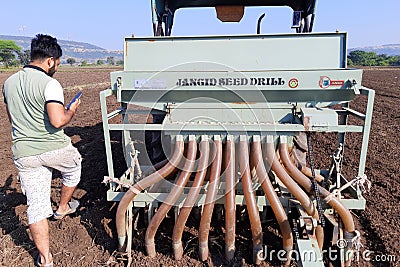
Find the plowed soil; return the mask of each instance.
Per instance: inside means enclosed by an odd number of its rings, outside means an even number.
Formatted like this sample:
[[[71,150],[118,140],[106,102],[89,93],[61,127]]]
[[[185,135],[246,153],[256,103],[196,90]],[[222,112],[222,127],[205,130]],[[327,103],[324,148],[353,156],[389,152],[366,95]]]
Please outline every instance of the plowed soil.
[[[55,76],[65,88],[65,98],[69,101],[81,88],[84,93],[79,111],[65,130],[83,157],[82,179],[78,189],[73,196],[81,201],[81,207],[76,214],[61,221],[50,221],[51,249],[54,256],[55,266],[124,266],[126,262],[119,259],[115,226],[116,203],[106,201],[107,186],[101,183],[107,171],[99,98],[99,92],[109,87],[109,72],[116,69],[98,68],[71,68],[63,67]],[[374,251],[370,256],[374,261],[368,262],[361,260],[353,266],[397,266],[400,262],[400,149],[397,142],[400,130],[400,116],[398,110],[400,103],[400,68],[369,68],[364,70],[363,85],[376,90],[374,114],[366,167],[366,174],[372,183],[371,190],[363,195],[368,203],[365,211],[357,211],[353,213],[357,228],[362,234],[363,251],[367,250]],[[11,127],[7,119],[4,102],[1,95],[0,108],[0,218],[0,266],[33,266],[38,253],[31,239],[26,216],[26,200],[21,191],[11,156]],[[173,218],[165,219],[156,236],[157,257],[153,258],[146,257],[144,245],[145,227],[140,223],[133,240],[133,266],[251,266],[251,238],[250,227],[246,219],[238,222],[237,251],[232,262],[224,261],[223,230],[215,224],[210,234],[210,246],[211,256],[207,262],[200,262],[197,257],[197,247],[198,221],[193,218],[188,223],[183,237],[185,256],[181,261],[174,261],[171,252],[171,237]],[[345,148],[344,173],[351,177],[355,177],[359,156],[359,144],[360,135],[355,134],[348,137]],[[328,168],[330,161],[329,155],[336,149],[331,137],[320,134],[315,142],[316,154],[323,155],[317,158],[319,168]],[[264,235],[264,243],[273,248],[279,249],[282,245],[276,222],[271,219],[263,223]],[[121,133],[113,132],[111,136],[116,170],[116,175],[121,175],[126,168],[121,146]],[[60,174],[54,171],[52,187],[52,203],[55,210],[60,197]],[[357,97],[351,107],[365,107],[365,98]],[[0,72],[0,86],[12,72],[8,71]],[[109,101],[109,110],[117,108],[119,104],[111,97]],[[277,263],[267,260],[261,264],[266,267]],[[396,256],[396,260],[388,256]]]

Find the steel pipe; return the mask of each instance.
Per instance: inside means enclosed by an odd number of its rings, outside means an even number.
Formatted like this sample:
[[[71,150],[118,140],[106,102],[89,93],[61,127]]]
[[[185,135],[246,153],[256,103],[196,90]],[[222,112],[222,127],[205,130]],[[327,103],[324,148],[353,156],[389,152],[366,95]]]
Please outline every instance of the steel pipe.
[[[252,162],[258,178],[260,183],[267,198],[274,213],[281,231],[283,239],[283,249],[287,252],[286,257],[285,266],[290,266],[291,258],[291,252],[293,248],[293,237],[289,221],[286,213],[279,199],[269,178],[263,160],[260,138],[259,136],[253,137],[253,141],[251,149]]]
[[[345,232],[346,239],[349,245],[352,241],[352,239],[356,234],[354,222],[351,214],[349,210],[336,198],[331,196],[328,190],[318,185],[318,189],[321,195],[325,200],[339,215],[343,223]],[[293,177],[307,192],[311,192],[312,188],[312,184],[311,180],[307,177],[300,171],[296,167],[290,159],[287,146],[285,138],[282,138],[279,148],[281,159],[287,168],[291,172]],[[345,255],[345,265],[349,267],[351,263],[351,259],[348,259],[347,255]],[[351,248],[345,248],[350,251],[351,251]]]
[[[163,168],[147,177],[144,178],[137,183],[131,186],[127,192],[126,191],[118,206],[116,214],[116,226],[118,237],[119,245],[119,249],[123,249],[125,244],[126,234],[126,230],[125,226],[126,220],[126,213],[128,206],[133,200],[138,193],[155,183],[163,179],[171,174],[177,167],[181,160],[183,156],[184,146],[184,141],[182,135],[176,136],[176,140],[174,152],[170,160]]]
[[[189,136],[187,158],[185,161],[184,166],[179,175],[175,183],[163,204],[159,208],[153,217],[149,224],[146,231],[145,240],[145,245],[148,256],[152,257],[156,256],[155,244],[154,239],[159,226],[182,192],[187,183],[194,168],[197,151],[197,144],[195,136],[191,135],[193,136]]]
[[[292,160],[300,171],[304,174],[309,177],[312,177],[311,169],[306,166],[305,158],[305,152],[302,152],[307,150],[307,141],[305,137],[305,132],[304,135],[300,134],[299,137],[301,136],[305,138],[299,138],[295,143],[298,145],[296,147],[294,144],[290,145],[290,147],[288,143],[288,149],[291,160]],[[320,174],[321,170],[315,169],[315,177],[317,182],[323,182],[325,178],[325,177]],[[300,152],[304,157],[304,162],[300,157]]]
[[[168,159],[164,159],[164,160],[155,164],[144,171],[143,170],[142,177],[144,177],[148,176],[157,171],[163,167],[168,163]]]
[[[295,180],[308,192],[311,192],[312,188],[312,184],[311,180],[307,177],[300,171],[296,167],[290,159],[287,147],[287,144],[283,142],[279,146],[279,152],[284,165],[287,169],[292,175]],[[343,222],[345,231],[350,233],[354,233],[355,229],[354,222],[351,214],[349,210],[336,198],[330,198],[327,204],[337,211],[340,217]],[[326,198],[330,196],[330,192],[324,188],[320,186],[318,186],[321,197]]]
[[[284,167],[280,163],[277,158],[275,151],[275,147],[273,141],[268,140],[266,146],[266,160],[269,166],[270,166],[277,176],[287,188],[292,195],[298,200],[308,215],[319,221],[319,216],[311,200],[305,192],[299,186],[286,171]],[[323,240],[323,229],[318,225],[316,231],[317,240],[320,242]],[[319,247],[323,245],[319,243]]]
[[[287,137],[282,137],[280,138],[279,149],[279,154],[281,161],[283,164],[286,170],[292,178],[304,188],[303,184],[304,184],[305,181],[301,181],[301,178],[298,176],[301,174],[303,179],[304,178],[311,183],[311,181],[303,175],[302,174],[300,170],[299,170],[295,167],[290,159],[290,156],[288,150],[287,142],[283,143],[282,141]],[[316,230],[316,235],[318,244],[321,251],[322,251],[324,240],[324,231],[321,225],[317,225]],[[309,189],[305,188],[306,192],[310,193],[311,192],[311,188]],[[312,216],[318,220],[319,219],[319,215],[317,212],[318,216]]]
[[[179,261],[183,255],[182,236],[186,222],[195,203],[197,199],[204,181],[208,166],[208,162],[210,155],[210,148],[209,143],[208,136],[203,136],[199,145],[200,155],[198,161],[198,165],[193,183],[182,207],[179,214],[174,227],[172,236],[173,244],[174,258]]]
[[[296,159],[292,159],[292,161],[294,160],[295,164],[300,171],[306,176],[309,178],[312,178],[312,174],[311,169],[306,166],[305,166],[300,163],[296,161]],[[320,183],[324,181],[325,178],[320,174],[317,172],[320,170],[315,170],[315,177],[316,181]]]
[[[150,168],[143,172],[142,178],[148,176],[156,171],[160,169],[167,164],[169,160],[168,159],[168,158],[164,160],[153,165],[154,166]],[[150,193],[158,192],[160,186],[161,186],[163,182],[161,179],[160,181],[150,186],[147,191]],[[167,176],[164,179],[168,180],[176,174],[179,168],[177,168]]]
[[[261,264],[260,251],[262,254],[263,236],[261,222],[259,214],[259,210],[257,206],[256,201],[255,194],[253,193],[252,180],[251,173],[250,175],[249,153],[247,136],[240,136],[239,147],[239,164],[242,181],[243,190],[250,222],[252,234],[253,250],[253,262],[257,265]]]
[[[225,169],[225,180],[226,184],[225,203],[225,254],[228,261],[234,259],[235,247],[236,220],[236,204],[235,200],[236,196],[236,171],[235,148],[235,142],[232,136],[227,136],[224,161],[227,165]]]
[[[208,245],[208,239],[211,221],[220,179],[221,168],[222,162],[222,143],[219,136],[214,136],[214,152],[215,158],[211,166],[210,177],[207,189],[206,200],[200,222],[199,233],[199,257],[201,261],[207,260],[209,252]]]

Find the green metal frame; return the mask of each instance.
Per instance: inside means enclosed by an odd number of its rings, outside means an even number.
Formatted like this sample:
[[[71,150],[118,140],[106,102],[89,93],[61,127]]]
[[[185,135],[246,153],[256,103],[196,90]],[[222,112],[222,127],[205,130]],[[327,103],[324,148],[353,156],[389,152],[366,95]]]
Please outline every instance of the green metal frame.
[[[239,135],[245,129],[247,136],[258,135],[264,136],[269,135],[292,135],[297,132],[302,132],[306,131],[305,126],[298,124],[274,124],[256,125],[252,124],[241,126],[224,124],[225,130],[217,125],[186,125],[184,132],[180,131],[178,125],[168,124],[164,125],[156,124],[110,124],[109,120],[117,116],[121,115],[124,122],[126,114],[148,114],[150,111],[134,110],[127,111],[126,108],[121,108],[108,113],[107,108],[106,98],[117,93],[108,88],[100,93],[100,100],[103,123],[104,138],[105,142],[108,172],[108,176],[114,178],[114,174],[113,157],[111,147],[110,131],[125,131],[128,133],[131,131],[143,131],[147,130],[158,131],[163,131],[169,135],[183,134],[184,135],[195,134],[219,135],[226,136],[226,129],[229,129],[229,134]],[[336,126],[316,127],[312,127],[308,130],[312,132],[335,132],[339,133],[338,143],[344,142],[345,133],[362,133],[360,159],[358,171],[359,176],[364,175],[369,136],[370,132],[375,91],[364,87],[359,92],[368,98],[365,115],[359,112],[349,108],[349,104],[343,104],[343,109],[338,112],[340,116],[340,125]],[[354,199],[342,199],[343,204],[350,209],[365,209],[365,200],[362,196],[361,188],[357,186],[356,188],[350,187],[350,191],[353,192]],[[162,198],[164,193],[143,193],[143,196],[138,196],[135,200],[135,205],[144,206],[144,204],[136,204],[142,201],[144,202],[151,202],[155,199]],[[108,193],[107,199],[111,201],[119,201],[124,193],[115,191],[115,186],[113,183]],[[346,125],[348,116],[354,116],[363,120],[365,125]],[[129,173],[126,173],[120,178],[124,180],[130,180]],[[243,204],[243,200],[238,195],[237,204]],[[260,205],[266,203],[262,196],[259,201]],[[183,194],[182,198],[186,197]]]
[[[125,60],[124,71],[111,73],[111,88],[100,92],[100,99],[109,178],[115,178],[111,145],[110,131],[122,131],[125,147],[130,141],[132,132],[159,131],[170,137],[172,142],[177,135],[198,135],[218,136],[224,143],[228,135],[237,137],[246,134],[250,140],[254,136],[259,136],[261,142],[284,135],[291,136],[300,132],[315,132],[338,133],[338,144],[344,144],[346,133],[361,133],[361,145],[358,172],[359,177],[364,176],[375,94],[374,90],[361,86],[362,70],[346,69],[347,33],[323,33],[319,34],[295,35],[296,34],[202,37],[148,38],[125,38]],[[132,217],[132,207],[148,207],[150,217],[154,208],[166,199],[173,185],[165,181],[159,185],[157,190],[148,189],[138,194],[128,208],[126,225],[128,234],[128,253],[131,249]],[[202,79],[206,78],[219,79],[261,78],[268,77],[268,83],[258,86],[243,84],[230,89],[226,86],[205,86],[204,84],[182,85],[181,81],[186,78]],[[329,124],[312,124],[308,127],[286,120],[287,116],[303,113],[305,117],[316,113],[309,108],[330,107],[337,104],[342,104],[340,109],[323,113],[323,119],[329,115]],[[364,209],[366,204],[359,183],[346,189],[350,196],[340,200],[349,209]],[[291,194],[280,187],[280,200],[286,210],[296,208],[299,212],[298,222],[304,222],[311,219],[291,198]],[[162,124],[129,123],[128,116],[156,114],[166,112],[168,117]],[[295,249],[300,253],[318,248],[312,232],[308,237],[297,240]],[[367,104],[365,114],[349,107],[357,93],[367,97]],[[110,188],[107,193],[107,201],[120,201],[125,193],[114,183],[110,183]],[[192,118],[205,113],[215,115],[214,119],[218,123],[185,123]],[[106,99],[114,94],[122,108],[108,112]],[[194,68],[190,65],[184,65],[188,61],[197,63],[203,61],[212,62],[216,68]],[[261,192],[256,198],[258,208],[261,212],[269,204],[265,195]],[[118,180],[131,185],[136,181],[129,169]],[[221,182],[217,197],[217,204],[225,204],[225,184]],[[323,266],[322,261],[312,261],[303,258],[299,260],[300,266]],[[236,205],[245,205],[240,182],[237,184]],[[231,109],[240,114],[236,120],[222,112],[225,109]],[[348,119],[351,116],[361,119],[363,123],[348,126]],[[182,205],[188,193],[186,189],[175,204],[178,208]],[[336,187],[349,181],[338,172]],[[198,198],[196,205],[203,206],[205,199],[204,191]],[[232,57],[230,52],[241,50],[241,60]],[[336,239],[339,227],[330,221],[334,227],[332,243]],[[122,116],[122,123],[109,123],[116,116]],[[331,218],[331,209],[324,204],[326,218]],[[129,104],[140,106],[149,110],[129,109]],[[288,82],[293,79],[298,81],[297,86],[290,86]],[[192,99],[197,100],[187,106],[181,104]],[[201,101],[202,97],[207,97],[216,101]],[[181,66],[183,69],[171,69],[170,66]],[[324,85],[324,78],[329,78],[328,86]],[[203,47],[193,53],[193,47]],[[165,53],[165,51],[179,51],[179,53]],[[321,256],[316,250],[316,256],[321,260]],[[219,67],[228,64],[229,68]],[[252,112],[256,113],[255,117],[250,116]],[[270,113],[264,114],[267,109]]]

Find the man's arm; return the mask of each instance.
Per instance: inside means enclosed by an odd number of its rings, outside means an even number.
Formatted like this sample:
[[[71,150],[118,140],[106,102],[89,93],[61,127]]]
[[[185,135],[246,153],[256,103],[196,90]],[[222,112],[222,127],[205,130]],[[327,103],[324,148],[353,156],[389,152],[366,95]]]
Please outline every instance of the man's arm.
[[[50,122],[55,128],[60,128],[66,125],[70,122],[74,115],[77,109],[80,104],[80,100],[78,98],[78,100],[74,102],[68,110],[66,110],[64,106],[62,104],[55,102],[50,102],[46,104],[46,107]]]
[[[11,124],[11,116],[8,109],[7,102],[5,94],[5,89],[3,84],[2,88],[2,92],[4,100],[5,105],[8,118],[8,119]]]
[[[9,122],[12,123],[11,119],[11,115],[10,114],[7,106],[6,104],[6,109],[8,117]]]

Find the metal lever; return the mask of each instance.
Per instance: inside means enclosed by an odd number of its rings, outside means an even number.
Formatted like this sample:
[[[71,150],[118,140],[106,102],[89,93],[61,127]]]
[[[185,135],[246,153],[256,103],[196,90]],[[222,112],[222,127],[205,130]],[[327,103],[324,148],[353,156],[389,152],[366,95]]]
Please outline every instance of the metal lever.
[[[265,16],[267,14],[263,13],[259,18],[258,20],[257,27],[257,34],[260,34],[261,28],[261,24],[262,20]]]

